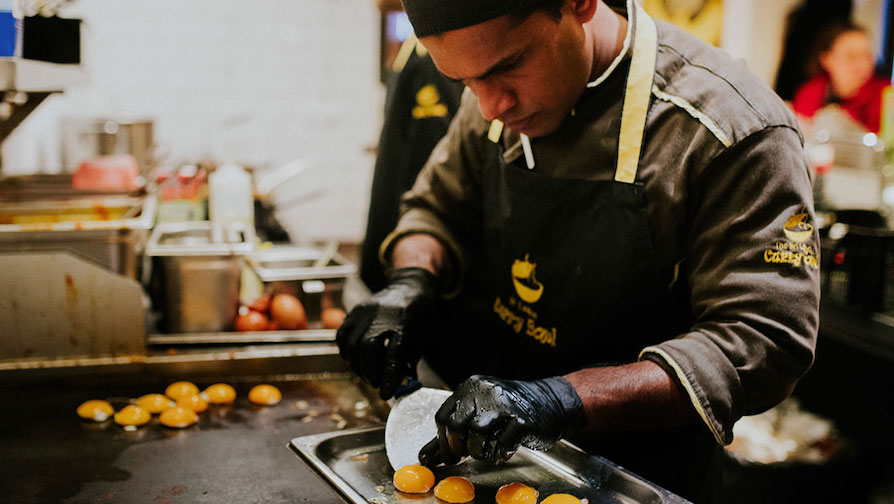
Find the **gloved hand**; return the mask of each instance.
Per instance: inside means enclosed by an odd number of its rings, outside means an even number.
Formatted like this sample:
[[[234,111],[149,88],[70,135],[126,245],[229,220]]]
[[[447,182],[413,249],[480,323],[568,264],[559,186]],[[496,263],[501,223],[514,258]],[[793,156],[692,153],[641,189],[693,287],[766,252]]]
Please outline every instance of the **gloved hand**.
[[[438,292],[438,279],[434,274],[422,268],[403,268],[395,271],[390,275],[386,287],[352,310],[337,332],[336,339],[342,357],[350,362],[354,371],[378,388],[382,399],[390,398],[405,377],[416,377],[416,363],[420,357],[418,341],[414,341],[424,323],[431,323],[432,308]]]
[[[435,414],[439,435],[420,450],[419,457],[422,464],[431,467],[442,463],[447,465],[456,464],[465,456],[469,455],[477,459],[501,462],[509,459],[521,445],[538,450],[548,449],[561,438],[570,435],[584,426],[586,419],[582,401],[570,383],[561,376],[531,381],[516,381],[476,375],[461,383]]]

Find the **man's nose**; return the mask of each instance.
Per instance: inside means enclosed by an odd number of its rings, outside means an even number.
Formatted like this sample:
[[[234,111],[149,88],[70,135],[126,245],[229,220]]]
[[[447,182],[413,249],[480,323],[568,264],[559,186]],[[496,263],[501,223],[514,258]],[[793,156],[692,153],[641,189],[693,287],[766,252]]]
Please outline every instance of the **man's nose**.
[[[482,82],[477,82],[469,86],[479,99],[479,109],[485,120],[490,121],[494,120],[502,116],[506,112],[515,106],[517,102],[512,92],[504,87],[494,84]]]

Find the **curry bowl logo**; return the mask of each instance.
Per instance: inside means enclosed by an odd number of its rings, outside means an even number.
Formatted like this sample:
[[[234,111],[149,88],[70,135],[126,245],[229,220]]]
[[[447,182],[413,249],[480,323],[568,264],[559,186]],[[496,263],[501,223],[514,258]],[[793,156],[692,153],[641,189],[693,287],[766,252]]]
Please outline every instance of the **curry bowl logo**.
[[[808,214],[805,210],[788,218],[784,226],[784,233],[789,239],[797,243],[801,243],[807,241],[812,235],[814,231],[813,225],[807,222]]]
[[[538,301],[542,295],[544,287],[535,277],[536,264],[529,262],[529,258],[526,253],[524,260],[515,260],[511,268],[511,273],[513,282],[516,292],[521,299],[528,303],[534,303]]]

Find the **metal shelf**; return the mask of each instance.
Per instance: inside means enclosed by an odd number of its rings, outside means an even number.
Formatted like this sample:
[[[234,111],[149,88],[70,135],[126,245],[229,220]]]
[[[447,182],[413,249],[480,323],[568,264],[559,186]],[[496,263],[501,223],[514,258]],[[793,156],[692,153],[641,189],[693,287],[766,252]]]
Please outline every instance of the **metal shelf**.
[[[58,92],[75,85],[85,84],[88,80],[80,65],[68,64],[60,64],[10,57],[0,57],[0,90],[10,90],[28,92]]]

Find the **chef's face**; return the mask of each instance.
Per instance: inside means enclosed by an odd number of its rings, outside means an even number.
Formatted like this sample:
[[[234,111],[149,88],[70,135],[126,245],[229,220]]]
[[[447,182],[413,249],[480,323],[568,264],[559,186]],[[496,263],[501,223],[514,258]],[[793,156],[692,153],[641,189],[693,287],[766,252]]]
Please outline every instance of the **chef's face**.
[[[487,120],[499,119],[509,128],[532,137],[547,135],[559,127],[586,87],[592,66],[592,55],[586,51],[586,39],[582,24],[567,2],[558,21],[550,13],[538,11],[523,20],[508,15],[473,26],[421,39],[440,71],[449,78],[460,80],[478,97],[480,113]]]

